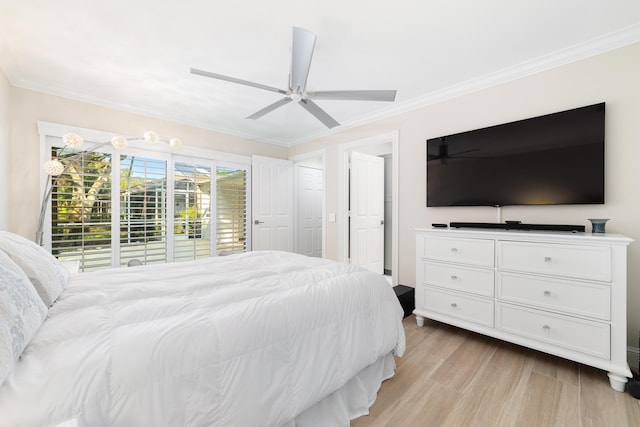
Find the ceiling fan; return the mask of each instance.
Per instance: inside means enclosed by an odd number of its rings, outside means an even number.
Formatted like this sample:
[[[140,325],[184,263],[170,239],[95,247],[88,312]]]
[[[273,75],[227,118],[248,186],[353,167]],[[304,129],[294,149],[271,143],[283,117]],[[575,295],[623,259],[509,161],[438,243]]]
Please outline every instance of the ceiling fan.
[[[277,88],[249,81],[192,68],[190,70],[192,74],[223,80],[282,94],[284,97],[247,117],[249,119],[257,119],[274,110],[294,100],[330,129],[341,125],[312,100],[349,100],[394,102],[396,94],[396,90],[354,90],[320,91],[312,92],[306,91],[307,80],[316,40],[316,35],[302,28],[293,27],[292,49],[292,56],[289,80],[289,85],[287,90]]]

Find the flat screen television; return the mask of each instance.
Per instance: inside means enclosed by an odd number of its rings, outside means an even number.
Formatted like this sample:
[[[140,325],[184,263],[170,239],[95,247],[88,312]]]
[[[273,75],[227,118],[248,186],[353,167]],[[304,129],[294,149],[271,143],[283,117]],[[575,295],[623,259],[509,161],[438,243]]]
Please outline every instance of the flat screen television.
[[[604,204],[604,158],[605,102],[588,106],[480,129],[427,139],[427,206],[489,206],[579,204]]]

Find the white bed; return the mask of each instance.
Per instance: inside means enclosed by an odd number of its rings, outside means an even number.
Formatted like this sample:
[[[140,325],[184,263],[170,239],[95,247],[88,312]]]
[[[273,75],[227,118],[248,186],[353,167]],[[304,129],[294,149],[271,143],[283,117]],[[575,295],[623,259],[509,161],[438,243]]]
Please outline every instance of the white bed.
[[[349,426],[349,419],[366,414],[382,381],[394,374],[394,356],[404,353],[403,312],[391,287],[381,276],[347,264],[281,252],[254,252],[183,263],[116,269],[72,276],[0,388],[0,426],[53,426],[64,423],[80,426]]]

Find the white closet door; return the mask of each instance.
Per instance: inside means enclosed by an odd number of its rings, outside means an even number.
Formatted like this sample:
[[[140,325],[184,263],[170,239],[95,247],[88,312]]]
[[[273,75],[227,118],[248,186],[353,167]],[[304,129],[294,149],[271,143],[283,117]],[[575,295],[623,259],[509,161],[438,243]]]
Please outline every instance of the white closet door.
[[[352,264],[358,265],[383,275],[384,263],[384,158],[356,152],[351,152],[350,181],[350,259]]]
[[[322,257],[322,221],[323,181],[323,170],[304,166],[296,166],[297,188],[297,252],[309,256],[318,257]]]
[[[253,221],[252,250],[272,250],[293,251],[293,165],[292,161],[258,156],[253,156],[252,161],[252,217]]]

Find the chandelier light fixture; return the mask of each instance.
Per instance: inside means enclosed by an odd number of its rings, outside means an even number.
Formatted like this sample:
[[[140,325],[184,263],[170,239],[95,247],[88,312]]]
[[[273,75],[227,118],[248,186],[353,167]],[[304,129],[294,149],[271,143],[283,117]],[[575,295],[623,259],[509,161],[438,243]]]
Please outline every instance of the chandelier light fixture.
[[[112,137],[110,141],[97,143],[86,149],[81,148],[84,144],[84,139],[80,134],[73,132],[65,133],[62,138],[64,146],[58,153],[58,157],[54,157],[44,162],[42,166],[45,173],[50,176],[46,183],[41,206],[36,237],[36,241],[39,245],[43,246],[44,225],[44,221],[56,178],[63,174],[74,162],[84,154],[106,145],[110,143],[114,149],[121,151],[127,149],[130,141],[142,140],[149,144],[166,143],[173,150],[178,150],[183,146],[183,142],[178,138],[174,137],[167,141],[162,140],[158,134],[154,131],[149,130],[144,133],[142,138],[136,137],[127,137],[119,135]],[[72,150],[78,150],[73,155],[64,158],[64,164],[60,157],[67,149]]]

